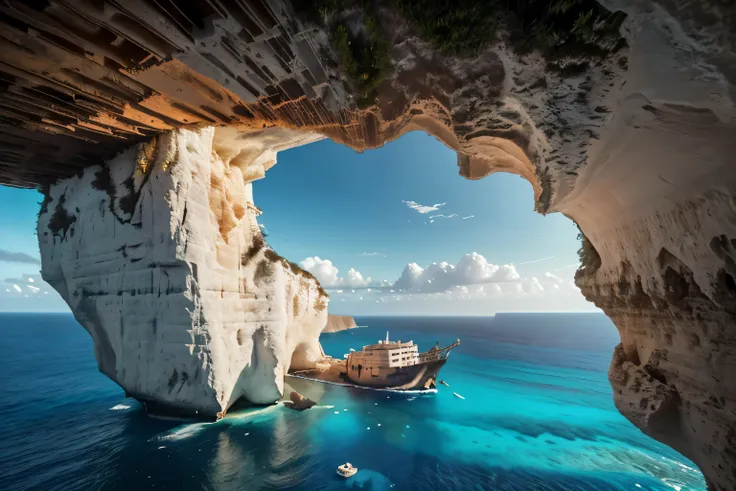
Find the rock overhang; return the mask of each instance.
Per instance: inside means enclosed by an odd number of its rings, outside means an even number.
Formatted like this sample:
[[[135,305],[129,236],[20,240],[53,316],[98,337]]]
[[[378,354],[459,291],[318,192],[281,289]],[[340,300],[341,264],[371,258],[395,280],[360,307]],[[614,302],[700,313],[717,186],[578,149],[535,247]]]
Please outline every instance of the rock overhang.
[[[292,3],[256,1],[238,6],[211,1],[169,12],[147,1],[128,4],[96,3],[3,4],[0,24],[5,49],[0,55],[0,73],[4,82],[0,98],[0,183],[28,187],[45,186],[99,163],[135,142],[183,126],[219,126],[213,140],[220,156],[249,182],[263,176],[279,149],[326,137],[360,150],[372,148],[412,130],[426,130],[457,151],[461,176],[475,179],[497,171],[515,172],[532,182],[538,212],[561,212],[574,219],[585,233],[581,255],[585,265],[575,278],[585,295],[612,318],[623,338],[610,367],[617,407],[639,427],[676,448],[700,464],[713,489],[731,489],[735,390],[726,373],[735,366],[734,309],[736,172],[731,158],[736,152],[733,70],[736,14],[726,6],[674,1],[636,3],[604,2],[608,7],[625,9],[630,17],[621,27],[628,46],[585,64],[565,56],[550,67],[549,58],[534,52],[519,57],[508,36],[468,57],[450,55],[416,34],[399,15],[386,17],[385,5],[370,13],[388,27],[390,71],[380,83],[360,83],[341,72],[354,54],[336,47],[329,25],[315,26],[295,16]],[[375,92],[377,104],[361,110],[366,98],[351,97],[356,88]],[[344,18],[365,23],[367,16],[348,12]],[[383,63],[382,57],[367,57],[355,63]]]

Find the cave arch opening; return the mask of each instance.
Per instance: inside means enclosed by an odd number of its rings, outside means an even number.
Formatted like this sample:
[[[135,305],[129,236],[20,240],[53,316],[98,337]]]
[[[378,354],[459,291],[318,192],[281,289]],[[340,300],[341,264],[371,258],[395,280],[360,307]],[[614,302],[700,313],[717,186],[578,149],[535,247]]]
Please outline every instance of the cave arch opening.
[[[349,250],[339,250],[344,256],[320,252],[325,243],[336,243],[338,250],[346,241],[339,234],[348,235],[352,241],[360,241],[361,235],[345,225],[351,220],[370,225],[370,216],[377,215],[385,219],[445,215],[434,222],[422,221],[421,226],[430,229],[455,222],[446,218],[450,197],[416,196],[393,194],[392,181],[408,182],[433,175],[437,185],[434,189],[425,181],[420,183],[432,190],[452,188],[449,182],[478,186],[487,199],[503,189],[523,197],[523,203],[514,202],[509,206],[518,206],[540,220],[563,220],[567,226],[568,246],[569,285],[573,286],[573,273],[582,265],[577,276],[583,278],[601,268],[602,260],[594,245],[573,222],[560,213],[543,217],[528,206],[540,200],[544,190],[535,172],[529,177],[519,159],[510,159],[506,150],[497,141],[492,144],[497,157],[471,158],[454,155],[452,147],[425,132],[409,132],[377,149],[366,150],[363,155],[353,157],[353,151],[332,141],[320,141],[278,153],[279,164],[266,172],[265,179],[254,180],[252,198],[263,214],[258,217],[270,246],[317,277],[330,294],[330,311],[344,300],[345,308],[333,311],[339,314],[352,314],[346,296],[361,296],[364,301],[372,294],[371,303],[385,304],[380,298],[388,291],[396,297],[417,296],[426,298],[436,305],[440,292],[427,290],[428,283],[415,284],[416,290],[398,291],[403,276],[397,271],[386,279],[356,265],[357,258],[385,258],[387,243],[375,242]],[[664,401],[661,405],[653,400],[645,409],[660,412],[661,419],[652,423],[656,433],[674,421],[674,401]],[[421,263],[410,256],[401,264],[417,263],[423,271],[445,264],[459,270],[460,264],[450,263],[436,256]],[[546,270],[546,255],[536,255],[529,263],[544,267],[545,279],[552,280],[561,273]],[[335,217],[322,215],[330,208],[339,208],[344,220],[335,227],[321,227]],[[641,291],[641,283],[623,277],[620,288]],[[438,161],[428,162],[418,150],[425,147],[431,153],[442,154]],[[297,345],[291,355],[292,360],[304,358],[302,353],[311,345]],[[454,197],[476,204],[473,193],[461,192]],[[410,142],[415,154],[399,153],[402,141]],[[355,188],[364,188],[380,197],[376,201],[364,202],[370,193],[357,192]],[[648,370],[655,381],[666,384],[667,379],[655,370]],[[645,358],[624,358],[620,361],[642,365]],[[422,161],[424,166],[411,166],[405,159],[409,157]],[[504,263],[488,256],[490,267],[503,267]],[[493,297],[483,290],[482,303],[493,302]],[[396,205],[390,213],[382,206],[387,200]],[[485,213],[495,208],[491,200],[483,204]],[[351,158],[369,160],[364,169]],[[537,240],[550,247],[548,238],[542,234]],[[422,206],[435,209],[423,214],[416,209]],[[355,177],[351,179],[342,173],[349,167]],[[472,210],[460,210],[457,221]],[[393,241],[398,232],[383,235]],[[553,283],[539,284],[546,292]],[[390,158],[384,152],[399,152]],[[498,282],[504,286],[518,283],[510,282]],[[470,180],[458,179],[458,168],[460,174]],[[324,206],[313,206],[313,202],[322,202]],[[453,235],[453,240],[463,240],[459,235]],[[541,283],[538,277],[526,278]],[[471,219],[465,224],[477,226]],[[389,184],[379,187],[377,181]],[[465,252],[471,253],[475,243]],[[409,234],[411,230],[403,229],[402,233]],[[351,200],[361,206],[353,207]]]
[[[581,249],[579,229],[561,213],[544,217],[531,209],[543,192],[527,159],[514,142],[493,137],[474,144],[479,156],[456,155],[451,145],[424,126],[416,125],[386,145],[359,153],[328,139],[278,153],[279,164],[266,171],[265,178],[253,181],[253,201],[263,213],[257,220],[270,246],[316,276],[332,297],[330,308],[345,313],[361,297],[380,307],[392,302],[391,311],[399,312],[401,301],[418,297],[424,302],[449,294],[475,302],[468,310],[456,309],[455,314],[519,310],[581,310],[594,310],[573,283]],[[407,285],[409,267],[427,272]],[[493,243],[504,250],[494,251]]]

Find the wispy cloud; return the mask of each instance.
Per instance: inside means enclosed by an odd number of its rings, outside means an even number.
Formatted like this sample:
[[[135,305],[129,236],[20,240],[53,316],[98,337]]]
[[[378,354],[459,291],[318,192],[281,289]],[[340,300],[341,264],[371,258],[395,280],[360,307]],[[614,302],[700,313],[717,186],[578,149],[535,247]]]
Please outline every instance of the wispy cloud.
[[[466,220],[471,219],[475,217],[474,215],[471,215],[467,216],[461,217],[462,220]]]
[[[458,216],[459,215],[452,213],[454,214],[447,215],[441,214],[428,217],[430,218],[429,223],[434,223],[435,219],[441,218],[450,219],[451,219]]]
[[[441,218],[450,219],[458,216],[459,215],[452,213],[454,214],[446,215],[442,214],[430,216],[430,223],[433,223],[435,219]]]
[[[575,267],[575,268],[579,267],[579,263],[573,263],[575,264],[571,264],[563,266],[559,268],[553,269],[554,272],[560,271],[568,269]]]
[[[357,255],[362,256],[369,256],[386,257],[386,254],[384,254],[377,252],[364,252]]]
[[[427,205],[423,205],[419,203],[414,201],[410,201],[402,200],[408,207],[422,214],[426,214],[431,212],[438,211],[442,206],[446,205],[446,202],[441,203],[437,203],[431,206]]]
[[[18,263],[40,264],[42,262],[40,260],[22,252],[12,252],[0,249],[0,261]]]
[[[522,262],[516,264],[521,265],[536,263],[544,261],[551,259],[552,259],[556,256],[548,256],[550,257],[546,257],[529,261]]]

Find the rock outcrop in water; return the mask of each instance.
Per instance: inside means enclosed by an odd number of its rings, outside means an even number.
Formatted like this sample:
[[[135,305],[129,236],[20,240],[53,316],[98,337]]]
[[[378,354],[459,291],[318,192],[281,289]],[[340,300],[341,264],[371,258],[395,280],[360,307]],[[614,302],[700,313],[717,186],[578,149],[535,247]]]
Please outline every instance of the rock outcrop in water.
[[[298,411],[302,411],[311,408],[317,403],[308,398],[306,398],[297,392],[296,391],[292,391],[289,396],[290,400],[283,403],[290,408]]]
[[[358,327],[353,317],[351,316],[336,315],[330,314],[328,317],[327,323],[322,331],[324,333],[331,333],[338,332],[350,329],[353,329]]]
[[[434,3],[401,0],[398,13],[384,6],[295,12],[298,2],[190,3],[170,9],[146,0],[132,3],[102,1],[77,8],[66,3],[10,2],[3,8],[0,59],[0,183],[41,187],[50,198],[38,222],[44,273],[93,336],[101,369],[135,395],[189,408],[193,401],[205,401],[208,412],[221,411],[239,394],[266,401],[279,393],[278,377],[303,335],[320,331],[289,323],[287,290],[302,278],[262,248],[260,263],[276,265],[272,280],[260,294],[270,295],[257,316],[247,310],[265,297],[247,298],[257,274],[237,258],[256,238],[241,210],[249,181],[261,177],[283,142],[293,142],[293,132],[265,132],[274,126],[324,135],[359,150],[376,147],[411,130],[426,130],[457,151],[461,176],[476,179],[501,170],[518,174],[531,182],[540,213],[561,212],[575,220],[584,232],[577,283],[586,296],[610,316],[622,335],[609,372],[618,408],[639,427],[699,463],[712,489],[736,489],[736,385],[731,375],[736,365],[736,101],[736,9],[724,2],[649,1],[553,2],[536,12],[533,2],[515,2],[517,10],[500,12],[508,27],[486,45],[482,36],[499,16],[486,10],[496,2],[478,2],[472,16],[437,23]],[[150,141],[152,135],[192,124],[220,126],[257,147],[211,153],[180,145],[169,160],[170,143],[211,133],[177,130],[158,137],[159,155],[143,172],[133,171],[137,150],[128,150],[109,164],[109,177],[96,165],[138,141]],[[296,349],[296,364],[309,364],[313,349]],[[265,161],[243,172],[239,161]],[[316,284],[308,288],[310,302],[318,290]],[[241,325],[247,335],[237,344]],[[187,195],[190,182],[199,192]]]
[[[178,130],[126,151],[104,165],[88,167],[82,174],[51,186],[38,219],[38,236],[43,261],[42,276],[58,291],[93,338],[99,369],[152,411],[216,417],[241,398],[253,403],[270,403],[282,397],[283,376],[290,367],[311,368],[323,355],[317,338],[327,320],[328,297],[315,278],[272,251],[264,241],[256,220],[257,212],[246,177],[263,171],[262,153],[252,141],[230,141],[213,128],[194,130]],[[305,135],[281,131],[280,143],[305,141]],[[247,147],[251,160],[244,159],[240,149]]]

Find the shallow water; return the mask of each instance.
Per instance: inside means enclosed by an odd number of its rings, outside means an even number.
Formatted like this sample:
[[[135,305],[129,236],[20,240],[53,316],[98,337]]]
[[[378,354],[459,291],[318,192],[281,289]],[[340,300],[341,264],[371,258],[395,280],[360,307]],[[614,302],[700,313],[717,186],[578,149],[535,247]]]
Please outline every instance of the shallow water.
[[[440,374],[452,387],[440,387],[435,394],[398,394],[333,386],[289,378],[286,383],[319,403],[306,412],[296,412],[279,405],[240,411],[217,423],[185,423],[147,418],[135,401],[124,399],[122,390],[97,372],[90,338],[70,315],[0,314],[0,422],[4,436],[0,451],[0,489],[75,489],[336,490],[340,489],[401,490],[705,490],[702,475],[690,461],[641,433],[615,411],[606,373],[617,334],[610,322],[600,314],[518,314],[484,318],[358,317],[357,322],[365,328],[321,336],[325,352],[336,357],[384,337],[388,328],[392,339],[413,340],[423,349],[463,339]],[[360,469],[356,476],[344,481],[335,474],[336,467],[347,460]]]

